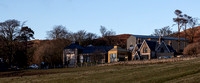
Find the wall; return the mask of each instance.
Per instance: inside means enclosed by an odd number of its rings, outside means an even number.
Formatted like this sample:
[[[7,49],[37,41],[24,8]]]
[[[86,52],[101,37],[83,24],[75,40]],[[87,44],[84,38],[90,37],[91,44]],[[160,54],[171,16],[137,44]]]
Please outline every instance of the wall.
[[[157,58],[161,57],[162,56],[170,56],[174,57],[174,52],[170,52],[172,53],[156,53]]]
[[[131,48],[130,47],[130,45],[131,45],[135,46],[136,44],[136,37],[132,36],[130,36],[127,40],[127,49]]]
[[[108,63],[112,62],[111,61],[110,58],[110,54],[114,54],[115,52],[116,55],[116,59],[118,54],[117,53],[119,52],[115,51],[108,51]]]
[[[150,60],[151,57],[151,51],[148,47],[145,41],[144,43],[140,49],[140,55],[148,55]],[[143,49],[146,48],[147,46],[147,53],[143,53]]]

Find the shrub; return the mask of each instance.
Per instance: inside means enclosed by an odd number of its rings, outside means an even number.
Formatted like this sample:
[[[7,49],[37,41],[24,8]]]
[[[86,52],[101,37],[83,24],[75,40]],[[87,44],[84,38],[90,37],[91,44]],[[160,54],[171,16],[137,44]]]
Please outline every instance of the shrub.
[[[184,49],[184,50],[183,54],[187,55],[196,56],[197,56],[197,55],[199,52],[199,43],[194,43],[187,45]]]

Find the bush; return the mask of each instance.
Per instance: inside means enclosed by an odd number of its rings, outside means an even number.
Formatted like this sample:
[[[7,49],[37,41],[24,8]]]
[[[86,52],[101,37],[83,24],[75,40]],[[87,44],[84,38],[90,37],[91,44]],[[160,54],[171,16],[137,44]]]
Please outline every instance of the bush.
[[[187,45],[184,49],[184,50],[183,54],[187,55],[196,56],[197,56],[197,55],[199,52],[199,43],[194,43]]]

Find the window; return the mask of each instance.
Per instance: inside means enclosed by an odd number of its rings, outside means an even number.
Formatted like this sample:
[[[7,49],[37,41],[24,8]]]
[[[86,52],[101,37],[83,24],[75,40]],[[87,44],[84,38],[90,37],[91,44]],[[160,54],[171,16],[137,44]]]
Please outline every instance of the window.
[[[147,53],[147,47],[146,47],[144,48],[143,49],[143,53]]]
[[[118,60],[116,59],[117,57],[116,53],[112,53],[111,55],[110,53],[110,62],[116,62]]]

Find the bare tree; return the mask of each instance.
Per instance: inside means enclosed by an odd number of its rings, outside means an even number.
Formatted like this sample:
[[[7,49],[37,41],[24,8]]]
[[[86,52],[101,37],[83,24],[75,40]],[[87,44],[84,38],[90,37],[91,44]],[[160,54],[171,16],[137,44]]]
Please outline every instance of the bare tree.
[[[64,26],[60,25],[55,25],[57,26],[54,26],[53,30],[51,30],[47,32],[48,38],[56,40],[54,39],[62,39],[69,38],[69,33]]]
[[[71,37],[73,37],[73,41],[78,42],[79,42],[79,44],[86,39],[86,34],[88,33],[84,30],[80,30],[77,32],[72,34],[74,35]]]
[[[169,26],[165,26],[167,27],[164,27],[160,29],[155,29],[153,34],[151,35],[156,36],[165,36],[169,35],[173,33],[171,28]]]
[[[4,49],[8,49],[7,53],[9,54],[6,54],[8,57],[10,67],[12,64],[12,62],[14,58],[13,59],[14,51],[15,51],[14,48],[15,44],[14,46],[15,42],[13,41],[15,41],[17,36],[18,36],[19,29],[18,29],[20,25],[20,23],[18,20],[12,19],[14,20],[8,20],[4,22],[0,23],[0,32],[1,38],[4,42],[6,44]]]
[[[100,26],[100,30],[102,37],[110,36],[115,35],[116,35],[116,32],[112,30],[107,30],[104,26]]]
[[[18,29],[20,25],[20,22],[14,19],[12,20],[8,20],[4,22],[0,23],[0,35],[6,39],[6,40],[10,41],[14,41],[14,40],[16,37],[19,31],[19,29]]]
[[[106,32],[107,30],[104,26],[100,26],[100,30],[102,37],[105,37],[106,36]]]
[[[86,36],[87,41],[88,40],[92,40],[98,38],[98,36],[96,34],[92,33],[87,33]]]

